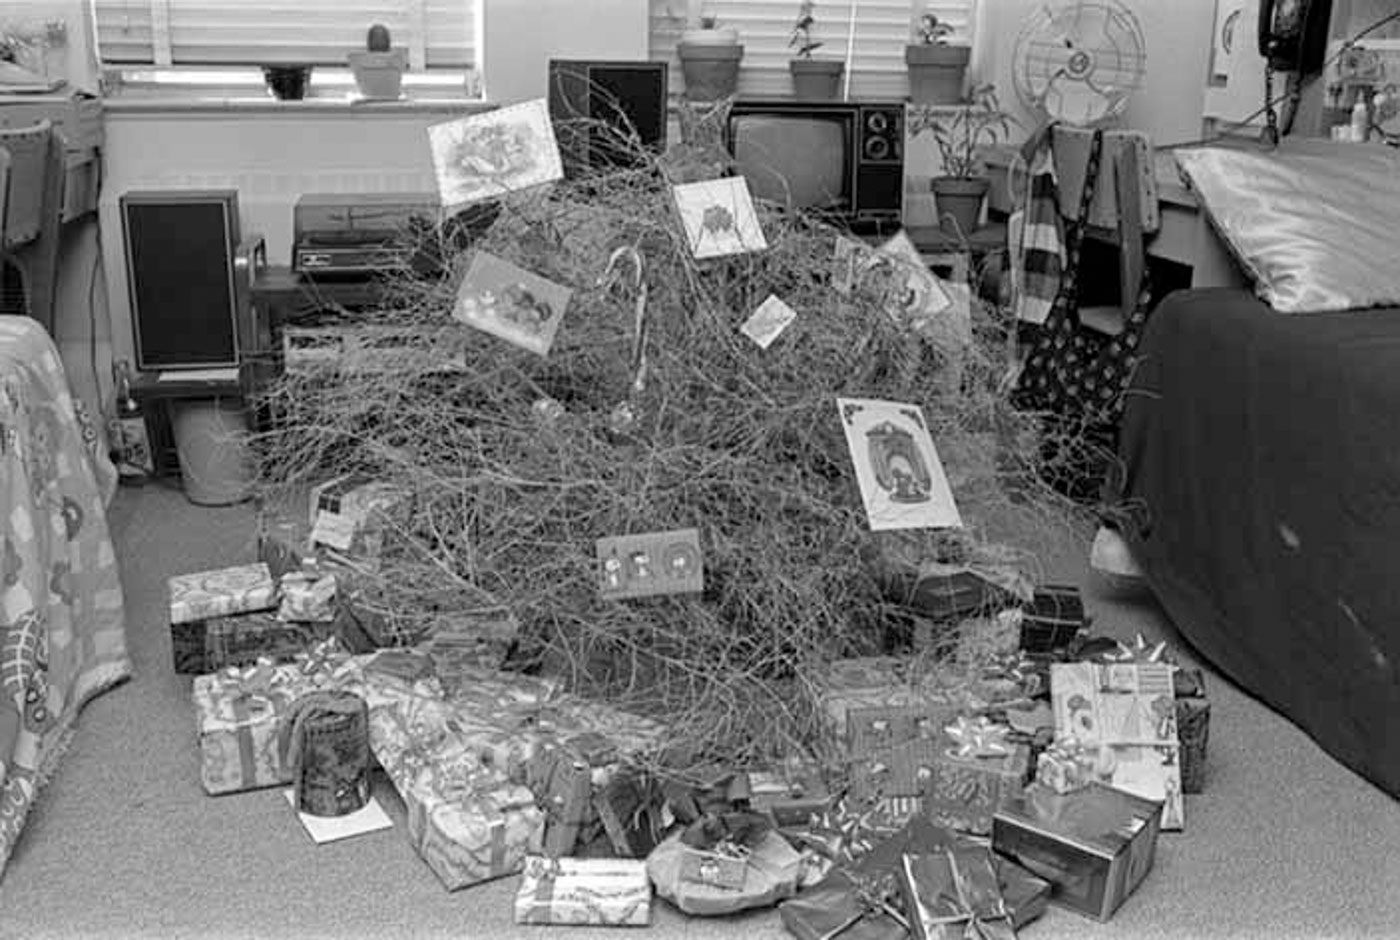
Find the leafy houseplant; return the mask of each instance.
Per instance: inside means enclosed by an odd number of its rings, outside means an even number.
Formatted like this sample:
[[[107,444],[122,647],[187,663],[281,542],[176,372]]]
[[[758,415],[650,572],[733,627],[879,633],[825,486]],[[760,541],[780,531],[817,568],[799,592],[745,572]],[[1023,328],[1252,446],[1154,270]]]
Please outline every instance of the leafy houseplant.
[[[367,100],[396,100],[401,96],[402,78],[407,65],[406,49],[391,49],[391,36],[388,28],[381,24],[374,24],[367,31],[365,50],[349,53],[348,60],[361,96]]]
[[[789,43],[796,51],[789,65],[798,99],[811,100],[835,99],[838,95],[840,81],[845,65],[839,60],[813,58],[812,53],[824,44],[813,39],[813,29],[815,25],[815,1],[803,0],[799,5],[799,11]]]
[[[916,42],[907,45],[905,57],[908,68],[911,100],[916,104],[954,104],[961,98],[965,72],[970,56],[970,46],[948,43],[953,31],[952,27],[929,11],[921,16],[916,27]]]
[[[720,26],[713,15],[701,15],[697,28],[683,29],[677,48],[684,79],[684,96],[690,101],[713,101],[733,96],[736,91],[739,70],[744,48],[738,41],[738,31],[732,27]]]
[[[976,228],[989,184],[981,159],[981,148],[996,146],[1010,134],[1014,118],[1000,109],[994,86],[988,84],[973,88],[968,100],[951,109],[936,105],[920,105],[910,109],[909,128],[911,138],[927,132],[933,137],[941,163],[941,173],[932,179],[931,185],[936,201],[940,224],[950,235],[966,236]]]

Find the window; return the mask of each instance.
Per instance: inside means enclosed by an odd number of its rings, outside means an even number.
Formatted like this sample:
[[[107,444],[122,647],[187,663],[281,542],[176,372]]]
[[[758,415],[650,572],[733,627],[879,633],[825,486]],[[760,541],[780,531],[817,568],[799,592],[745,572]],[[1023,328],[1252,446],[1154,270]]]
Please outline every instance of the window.
[[[914,25],[921,13],[932,12],[954,29],[953,42],[970,42],[974,17],[974,0],[816,0],[812,38],[824,44],[816,54],[845,60],[849,38],[851,57],[850,91],[853,97],[904,99],[909,91],[903,51],[914,35]],[[737,28],[744,48],[738,92],[748,96],[789,96],[793,90],[787,64],[796,51],[790,45],[799,6],[798,0],[651,0],[650,38],[652,58],[669,60],[675,76],[681,73],[675,49],[682,30],[704,15],[714,15],[720,25]],[[852,30],[851,16],[853,8],[857,16]]]
[[[458,81],[475,60],[474,38],[477,0],[93,0],[98,48],[104,66],[128,69],[224,69],[272,64],[304,64],[345,68],[347,52],[364,48],[367,29],[372,23],[382,23],[390,29],[394,46],[408,49],[411,72],[451,70]]]

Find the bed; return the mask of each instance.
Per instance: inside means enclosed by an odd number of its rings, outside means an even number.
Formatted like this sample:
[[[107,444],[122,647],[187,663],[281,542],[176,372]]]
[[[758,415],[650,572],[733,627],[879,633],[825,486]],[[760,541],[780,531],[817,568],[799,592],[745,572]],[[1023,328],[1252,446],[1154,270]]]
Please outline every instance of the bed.
[[[0,878],[12,853],[38,791],[55,772],[82,706],[97,694],[129,677],[131,670],[126,644],[123,591],[106,521],[106,509],[115,490],[116,471],[96,444],[100,437],[71,394],[54,342],[36,320],[0,315],[0,517],[0,758]]]
[[[1400,217],[1400,158],[1383,155],[1381,185],[1358,178],[1354,194],[1347,179],[1311,194],[1329,201],[1319,209],[1279,205],[1273,218],[1242,217],[1274,230],[1251,246],[1249,231],[1232,228],[1233,194],[1211,206],[1213,219],[1255,279],[1254,290],[1222,289],[1181,291],[1167,297],[1149,319],[1121,425],[1118,469],[1109,489],[1122,532],[1156,594],[1181,633],[1228,676],[1294,721],[1330,754],[1393,796],[1400,796],[1400,405],[1400,291],[1381,277],[1394,277],[1399,257],[1386,222]],[[1315,249],[1299,235],[1313,230],[1333,247],[1359,256],[1368,285],[1347,284],[1319,246],[1312,260],[1327,263],[1322,281],[1300,275],[1296,263]],[[1258,247],[1290,226],[1288,250],[1270,255]],[[1346,233],[1300,218],[1314,211],[1331,215]],[[1378,206],[1377,227],[1357,206],[1341,206],[1350,197]],[[1269,265],[1292,253],[1291,282]],[[1359,300],[1346,297],[1353,287],[1372,292]],[[1376,253],[1389,254],[1388,271],[1378,267]]]

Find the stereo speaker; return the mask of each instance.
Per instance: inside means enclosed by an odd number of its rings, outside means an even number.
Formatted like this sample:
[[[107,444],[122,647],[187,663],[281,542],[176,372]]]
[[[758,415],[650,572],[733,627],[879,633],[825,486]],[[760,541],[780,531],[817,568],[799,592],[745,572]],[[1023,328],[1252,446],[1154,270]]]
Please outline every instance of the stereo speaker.
[[[240,349],[241,295],[236,283],[235,267],[240,240],[236,191],[130,191],[120,198],[127,275],[138,370],[157,371],[238,366]]]

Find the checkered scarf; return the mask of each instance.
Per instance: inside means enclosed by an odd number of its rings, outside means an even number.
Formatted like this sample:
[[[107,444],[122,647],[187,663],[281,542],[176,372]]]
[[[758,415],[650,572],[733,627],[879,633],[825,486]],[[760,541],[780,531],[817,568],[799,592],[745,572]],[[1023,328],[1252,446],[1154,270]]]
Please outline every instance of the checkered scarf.
[[[1044,323],[1059,290],[1065,263],[1065,241],[1062,221],[1058,205],[1058,185],[1047,137],[1047,143],[1036,151],[1030,172],[1029,197],[1023,212],[1019,257],[1021,289],[1019,293],[1017,315],[1019,320],[1036,324]]]

